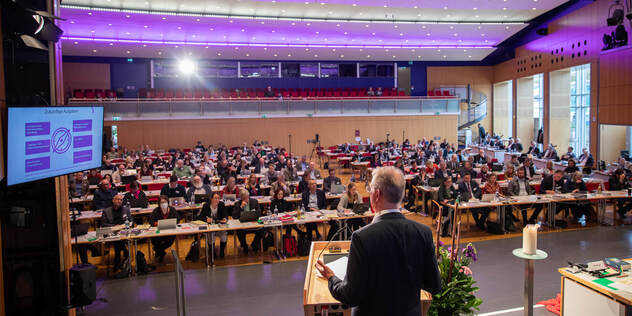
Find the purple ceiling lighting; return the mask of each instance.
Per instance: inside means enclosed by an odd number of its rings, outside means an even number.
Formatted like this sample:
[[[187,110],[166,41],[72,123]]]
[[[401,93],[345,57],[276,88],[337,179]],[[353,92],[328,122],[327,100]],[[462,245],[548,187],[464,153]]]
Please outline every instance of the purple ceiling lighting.
[[[267,43],[223,42],[197,42],[191,41],[187,42],[181,41],[166,41],[126,39],[102,38],[91,38],[83,37],[63,36],[62,39],[66,41],[79,41],[117,43],[145,44],[166,45],[180,45],[184,46],[188,45],[201,46],[239,47],[278,47],[301,48],[350,48],[383,49],[440,49],[444,48],[448,49],[452,48],[457,49],[489,49],[495,47],[488,45],[351,45],[336,44],[282,43]]]

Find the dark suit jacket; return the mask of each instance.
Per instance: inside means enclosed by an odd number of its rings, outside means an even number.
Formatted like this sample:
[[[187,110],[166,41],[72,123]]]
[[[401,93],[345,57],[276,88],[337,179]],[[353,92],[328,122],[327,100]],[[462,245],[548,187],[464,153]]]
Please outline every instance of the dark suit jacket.
[[[114,190],[115,189],[104,190],[100,188],[99,188],[93,192],[93,207],[95,210],[107,208],[112,206],[112,200],[114,196],[118,194],[118,191]]]
[[[421,288],[435,295],[441,290],[441,281],[435,254],[431,230],[426,226],[407,219],[400,213],[387,213],[376,217],[371,224],[353,233],[345,279],[341,280],[335,276],[330,278],[328,284],[333,297],[345,304],[353,306],[352,315],[382,315],[417,316],[421,314],[420,295]]]
[[[564,192],[568,189],[566,189],[566,184],[564,178],[563,178],[558,182],[556,183],[553,178],[553,175],[549,175],[542,180],[539,193],[541,194],[545,194],[547,190],[555,191],[555,186],[557,186],[560,190],[560,192]]]
[[[326,205],[326,199],[324,191],[320,190],[316,190],[317,199],[318,209],[325,209]],[[307,209],[308,211],[309,197],[310,193],[309,190],[305,190],[302,194],[302,203],[306,211]]]
[[[257,211],[257,218],[261,216],[261,211],[260,206],[257,200],[250,197],[249,201],[249,205],[250,211]],[[233,219],[239,219],[241,214],[244,210],[241,207],[241,200],[240,200],[235,203],[232,214]]]
[[[458,186],[458,191],[462,200],[465,201],[469,201],[472,197],[464,182],[465,181],[459,181]],[[472,192],[474,198],[479,199],[482,197],[482,192],[477,182],[475,181],[470,181],[470,184]]]
[[[531,154],[535,156],[538,156],[540,153],[540,151],[538,147],[530,146],[527,152],[527,154]]]
[[[119,218],[115,216],[114,211],[112,207],[108,207],[103,210],[101,220],[101,227],[111,227],[117,225],[124,224],[126,216],[128,220],[133,223],[133,218],[128,207],[122,205],[120,209],[121,217]]]
[[[452,173],[450,170],[446,169],[446,171],[444,174],[443,170],[439,169],[437,170],[436,170],[434,174],[434,178],[441,179],[448,177],[452,177]]]

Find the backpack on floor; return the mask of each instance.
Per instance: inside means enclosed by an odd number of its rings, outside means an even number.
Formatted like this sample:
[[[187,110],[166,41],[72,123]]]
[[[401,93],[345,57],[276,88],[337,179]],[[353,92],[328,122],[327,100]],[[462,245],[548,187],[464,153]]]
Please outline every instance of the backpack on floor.
[[[141,251],[137,251],[136,256],[136,266],[137,274],[146,274],[153,271],[156,268],[152,265],[148,265],[144,255]]]
[[[272,233],[268,231],[265,231],[263,237],[262,244],[263,242],[263,251],[265,251],[270,247],[274,247],[275,243],[274,241],[274,237]]]
[[[186,260],[190,261],[195,262],[199,259],[199,242],[196,240],[192,242],[189,250],[186,257]]]
[[[299,256],[307,256],[309,253],[311,245],[312,240],[311,239],[311,234],[303,233],[299,233],[299,238],[297,244],[297,251]]]
[[[499,235],[500,234],[504,234],[501,224],[497,223],[498,222],[487,221],[486,224],[488,233],[493,234]]]
[[[121,264],[120,271],[116,274],[114,276],[115,279],[120,279],[128,277],[130,273],[130,262],[129,257],[127,258],[125,258],[123,262]]]
[[[297,243],[297,241],[295,237],[291,235],[284,235],[283,238],[283,252],[286,257],[291,257],[296,255],[298,250]]]

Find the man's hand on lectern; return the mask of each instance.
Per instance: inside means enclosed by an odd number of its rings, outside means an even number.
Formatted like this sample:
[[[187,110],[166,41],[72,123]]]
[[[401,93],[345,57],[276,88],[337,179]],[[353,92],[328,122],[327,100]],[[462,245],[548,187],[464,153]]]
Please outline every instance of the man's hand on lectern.
[[[315,265],[316,268],[324,278],[328,280],[335,275],[333,271],[326,265],[325,265],[323,261],[320,260],[319,259]]]

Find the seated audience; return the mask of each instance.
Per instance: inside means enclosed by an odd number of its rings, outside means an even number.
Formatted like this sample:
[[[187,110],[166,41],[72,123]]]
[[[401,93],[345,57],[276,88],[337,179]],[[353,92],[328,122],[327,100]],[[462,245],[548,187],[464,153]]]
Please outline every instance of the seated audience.
[[[489,171],[489,168],[487,164],[483,164],[481,167],[477,177],[481,179],[481,183],[485,183],[487,182],[489,178],[493,173]]]
[[[100,183],[98,187],[93,194],[93,209],[96,210],[103,209],[112,206],[112,200],[119,192],[112,188],[109,180],[103,179]]]
[[[452,177],[445,177],[442,184],[439,188],[437,201],[442,204],[453,204],[457,196],[457,193],[453,186]],[[441,236],[446,237],[451,234],[450,229],[451,223],[454,215],[453,213],[453,209],[443,205],[442,210],[442,215]]]
[[[575,159],[576,157],[573,151],[575,149],[571,146],[569,146],[567,152],[568,153],[563,154],[561,158],[561,160],[566,160]]]
[[[266,172],[265,173],[265,182],[269,185],[270,185],[276,181],[277,181],[279,173],[276,170],[275,164],[271,162],[271,163],[268,164],[268,168]]]
[[[89,183],[87,177],[84,177],[84,172],[77,172],[72,175],[68,176],[69,189],[69,193],[70,197],[79,197],[86,196],[89,191]]]
[[[91,169],[88,174],[87,179],[89,185],[95,185],[99,184],[102,178],[101,174],[99,173],[97,169]]]
[[[240,219],[241,215],[247,212],[255,212],[256,221],[261,215],[261,211],[260,206],[257,200],[250,197],[249,193],[245,189],[241,189],[239,193],[240,200],[236,202],[233,209],[232,216],[235,219]],[[240,243],[240,245],[246,255],[248,252],[248,245],[246,239],[246,235],[249,233],[254,233],[254,237],[253,241],[250,246],[253,251],[257,253],[260,249],[260,243],[262,236],[262,231],[258,229],[253,230],[237,230],[236,234]]]
[[[621,169],[616,169],[609,179],[609,190],[614,191],[625,190],[630,188],[630,184],[627,179],[626,173]],[[632,199],[628,198],[621,198],[617,200],[617,211],[620,216],[622,220],[626,219],[626,215],[632,208]]]
[[[479,186],[477,182],[471,180],[471,175],[466,173],[458,184],[458,191],[463,201],[468,201],[473,198],[481,200],[482,195],[482,191]],[[472,208],[471,212],[476,224],[481,230],[485,230],[485,223],[488,216],[490,212],[489,208]]]
[[[315,168],[315,164],[314,162],[310,162],[309,165],[309,169],[305,170],[305,174],[309,174],[312,179],[321,179],[321,174],[319,170]]]
[[[249,192],[250,196],[259,196],[263,195],[259,185],[258,180],[255,174],[251,174],[248,178],[245,184],[245,189]]]
[[[586,192],[588,191],[585,183],[583,180],[583,174],[579,171],[574,172],[576,173],[571,174],[569,179],[567,180],[564,194],[565,193],[571,193]],[[570,205],[571,212],[575,220],[579,220],[584,215],[586,220],[590,219],[590,214],[591,206],[589,201],[576,201]]]
[[[180,159],[176,161],[176,165],[173,169],[172,174],[173,175],[177,176],[179,178],[188,178],[192,176],[193,172],[190,166],[185,164],[183,160]]]
[[[164,195],[160,195],[159,200],[159,206],[155,208],[152,212],[150,216],[149,222],[152,226],[157,227],[158,225],[158,221],[166,219],[175,218],[179,220],[178,214],[175,208],[169,205],[169,197]],[[155,255],[159,262],[163,262],[166,254],[165,250],[173,244],[175,240],[175,236],[162,236],[160,237],[152,237],[151,240]]]
[[[284,192],[284,196],[288,197],[291,193],[291,189],[287,182],[285,180],[285,176],[282,174],[280,174],[277,179],[277,181],[273,182],[271,185],[270,191],[272,192],[271,195],[273,195],[277,190],[281,190]]]
[[[341,198],[337,206],[337,210],[340,212],[347,210],[353,210],[355,204],[362,204],[362,198],[358,192],[355,183],[352,182],[347,185],[347,190],[345,194]],[[354,219],[348,219],[347,223],[353,231],[357,230],[364,226],[364,220],[360,218]]]
[[[176,175],[172,175],[171,177],[170,175],[169,183],[164,185],[162,189],[161,190],[160,195],[162,195],[166,196],[170,198],[182,197],[186,199],[187,197],[185,188],[180,184],[178,182],[178,178]]]
[[[285,167],[282,170],[283,175],[284,175],[286,180],[291,182],[296,181],[298,181],[299,178],[296,169],[292,163],[291,159],[287,159]]]
[[[240,194],[240,189],[237,187],[235,178],[234,177],[230,177],[227,182],[224,188],[221,192],[221,196],[223,199],[225,195],[235,195],[237,198]]]
[[[199,220],[211,224],[226,224],[229,215],[229,211],[223,202],[221,201],[219,191],[211,193],[209,201],[205,202],[201,209],[194,215],[194,220]],[[227,231],[211,232],[208,242],[209,245],[214,252],[215,237],[217,234],[220,238],[220,242],[219,257],[222,258],[225,256],[225,250],[227,242]]]
[[[115,184],[121,183],[124,176],[126,176],[126,168],[124,164],[119,164],[116,171],[112,173],[112,175],[113,183],[117,183]]]
[[[534,141],[532,141],[531,144],[526,153],[529,155],[533,155],[534,157],[538,157],[540,153],[540,151],[536,142]]]
[[[525,173],[525,169],[522,167],[518,169],[516,177],[515,177],[509,182],[507,191],[509,196],[523,196],[532,195],[536,194],[535,189],[531,187],[529,181],[526,177]],[[528,219],[527,216],[527,211],[530,205],[521,205],[516,207],[521,210],[523,221],[523,226],[525,226],[529,223],[533,223],[537,220],[538,216],[542,209],[542,204],[533,204],[534,212]]]
[[[329,176],[323,179],[323,188],[324,192],[330,192],[331,190],[331,186],[335,184],[338,185],[342,184],[341,180],[340,178],[336,176],[336,172],[335,169],[331,168],[328,170]]]
[[[568,161],[567,167],[565,168],[564,173],[568,175],[574,174],[575,172],[579,171],[579,169],[576,165],[575,161],[573,158],[569,158]]]
[[[188,188],[187,195],[187,200],[191,202],[195,202],[195,195],[209,195],[213,192],[209,184],[204,184],[200,176],[196,175],[192,178],[191,186]]]
[[[473,169],[472,163],[469,161],[465,161],[464,163],[464,167],[462,168],[460,172],[460,176],[462,177],[466,174],[468,174],[472,177],[470,178],[474,178],[477,176],[477,172]]]
[[[133,223],[133,218],[128,207],[123,205],[123,196],[116,194],[118,195],[113,196],[109,206],[103,210],[100,222],[101,227],[111,227],[128,223]],[[119,270],[124,260],[130,256],[126,245],[126,241],[121,240],[119,241],[113,241],[114,251],[114,271]],[[121,260],[121,253],[123,253],[123,260]]]
[[[142,190],[139,185],[137,181],[132,181],[129,185],[129,191],[125,195],[123,199],[123,204],[132,208],[147,208],[149,203],[146,194]]]
[[[296,166],[297,167],[295,167],[297,171],[304,171],[308,169],[309,169],[309,164],[306,159],[306,157],[307,156],[303,155],[300,160],[301,161],[297,161]]]
[[[318,190],[316,185],[316,181],[311,178],[308,182],[308,188],[302,194],[302,202],[303,206],[306,211],[318,211],[325,208],[326,204],[326,199],[325,194],[322,190]],[[316,240],[321,240],[321,234],[317,228],[317,224],[313,223],[306,224],[307,232],[311,239],[312,232],[316,232]]]

